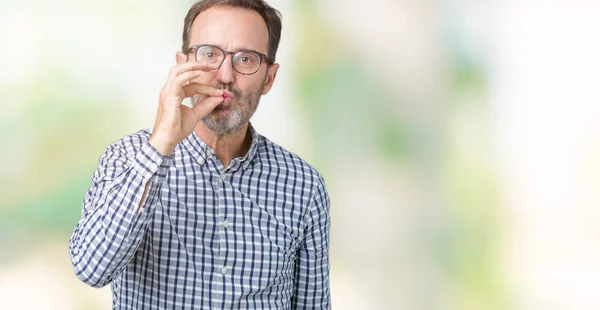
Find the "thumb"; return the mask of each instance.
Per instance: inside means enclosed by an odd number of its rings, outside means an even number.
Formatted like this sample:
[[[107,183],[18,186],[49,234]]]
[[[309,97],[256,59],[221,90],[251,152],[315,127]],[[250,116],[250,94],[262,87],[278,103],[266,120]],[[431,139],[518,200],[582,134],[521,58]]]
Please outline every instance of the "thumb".
[[[192,109],[194,113],[198,118],[198,120],[202,119],[203,118],[207,115],[218,105],[223,102],[224,98],[221,96],[216,97],[210,96],[209,96],[194,106]]]

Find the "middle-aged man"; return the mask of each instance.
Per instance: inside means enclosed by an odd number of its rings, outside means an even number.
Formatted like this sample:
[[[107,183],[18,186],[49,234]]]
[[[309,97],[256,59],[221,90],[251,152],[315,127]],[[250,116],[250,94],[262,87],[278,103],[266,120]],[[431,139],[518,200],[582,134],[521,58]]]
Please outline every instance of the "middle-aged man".
[[[249,123],[261,96],[267,94],[273,85],[279,65],[274,62],[280,38],[281,21],[279,12],[260,0],[204,0],[192,6],[184,21],[182,52],[176,52],[176,65],[172,68],[161,91],[154,128],[129,135],[109,145],[102,156],[84,201],[82,215],[71,238],[69,249],[76,275],[84,282],[97,288],[112,283],[113,309],[330,309],[329,272],[329,199],[321,175],[303,160],[259,134]],[[185,97],[191,97],[192,108],[181,104]]]

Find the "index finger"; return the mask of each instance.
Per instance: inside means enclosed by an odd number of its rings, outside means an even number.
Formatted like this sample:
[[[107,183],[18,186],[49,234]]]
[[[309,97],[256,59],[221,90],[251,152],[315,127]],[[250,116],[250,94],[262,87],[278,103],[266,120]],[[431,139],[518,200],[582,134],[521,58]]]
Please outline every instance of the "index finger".
[[[191,62],[187,62],[173,66],[169,75],[169,80],[173,80],[174,79],[179,75],[188,71],[200,70],[201,71],[210,71],[214,70],[213,66],[209,64],[204,62],[190,61]]]
[[[182,88],[186,97],[190,97],[196,94],[218,97],[223,95],[223,91],[208,85],[193,82],[182,86]]]

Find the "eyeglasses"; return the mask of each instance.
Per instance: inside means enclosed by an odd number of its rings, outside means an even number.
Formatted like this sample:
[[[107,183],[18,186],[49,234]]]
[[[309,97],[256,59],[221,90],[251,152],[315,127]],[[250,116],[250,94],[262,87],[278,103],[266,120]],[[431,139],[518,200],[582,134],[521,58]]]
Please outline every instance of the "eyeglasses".
[[[188,59],[193,51],[194,52],[195,60],[205,64],[208,66],[207,70],[212,71],[219,69],[223,63],[227,55],[232,55],[232,66],[235,71],[241,74],[248,75],[256,73],[259,69],[263,61],[269,62],[266,55],[255,51],[247,50],[243,50],[235,52],[225,51],[218,47],[210,45],[194,45],[187,51]]]

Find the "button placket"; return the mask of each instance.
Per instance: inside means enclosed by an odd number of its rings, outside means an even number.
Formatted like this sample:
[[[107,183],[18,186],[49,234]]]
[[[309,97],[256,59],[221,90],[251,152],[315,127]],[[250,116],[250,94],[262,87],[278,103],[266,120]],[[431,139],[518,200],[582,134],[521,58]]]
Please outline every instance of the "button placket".
[[[226,275],[229,271],[229,270],[225,264],[228,251],[227,236],[227,228],[230,224],[225,220],[226,214],[226,210],[225,201],[222,196],[226,193],[226,184],[222,181],[225,181],[227,176],[225,171],[220,173],[216,182],[217,184],[217,191],[220,193],[219,198],[217,201],[217,225],[221,226],[217,233],[219,237],[219,261],[223,264],[220,270],[222,275]]]
[[[227,208],[225,196],[227,195],[228,189],[228,184],[227,182],[230,171],[229,167],[224,169],[218,165],[216,166],[210,166],[214,169],[211,169],[213,173],[211,177],[214,192],[218,198],[215,201],[215,224],[218,226],[215,232],[218,237],[219,250],[217,255],[216,266],[218,266],[215,272],[224,275],[233,272],[227,265],[229,253],[229,244],[230,240],[227,239],[231,237],[227,230],[230,224],[226,219],[227,217]]]

